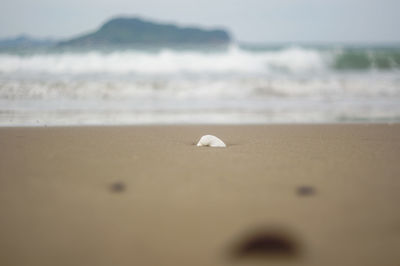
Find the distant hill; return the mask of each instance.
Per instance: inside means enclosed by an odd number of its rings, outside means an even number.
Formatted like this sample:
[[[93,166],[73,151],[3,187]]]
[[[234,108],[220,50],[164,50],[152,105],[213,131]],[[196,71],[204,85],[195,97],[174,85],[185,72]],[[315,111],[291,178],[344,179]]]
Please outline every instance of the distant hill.
[[[25,35],[21,35],[14,38],[0,39],[0,48],[16,48],[33,47],[50,46],[56,43],[54,41],[50,39],[41,39],[33,38],[29,36]]]
[[[231,37],[227,31],[220,29],[207,30],[193,27],[182,27],[172,24],[164,24],[156,23],[136,18],[114,18],[102,25],[99,30],[85,35],[58,43],[59,46],[76,47],[110,46],[174,46],[197,45],[224,45],[231,42]]]

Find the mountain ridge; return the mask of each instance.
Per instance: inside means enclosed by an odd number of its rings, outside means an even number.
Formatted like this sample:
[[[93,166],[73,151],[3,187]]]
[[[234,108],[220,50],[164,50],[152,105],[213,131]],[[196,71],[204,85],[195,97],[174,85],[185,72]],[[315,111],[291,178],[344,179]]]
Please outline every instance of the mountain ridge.
[[[22,34],[15,37],[12,37],[0,39],[0,48],[11,48],[15,47],[19,48],[28,47],[33,47],[50,46],[56,43],[56,41],[52,39],[48,38],[44,39],[45,38],[36,38],[25,34]]]
[[[226,30],[217,28],[213,29],[205,29],[198,27],[185,27],[170,23],[165,23],[155,22],[136,17],[115,17],[103,23],[98,30],[67,40],[59,42],[57,46],[70,47],[83,47],[119,45],[124,46],[143,46],[147,45],[152,46],[167,46],[204,45],[225,45],[231,42],[232,38]]]

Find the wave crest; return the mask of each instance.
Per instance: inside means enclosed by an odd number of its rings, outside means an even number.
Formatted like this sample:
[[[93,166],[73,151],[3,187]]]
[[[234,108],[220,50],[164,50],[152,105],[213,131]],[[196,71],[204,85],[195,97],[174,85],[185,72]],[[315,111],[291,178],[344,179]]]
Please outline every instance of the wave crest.
[[[109,53],[94,51],[83,53],[47,53],[27,55],[0,54],[0,72],[8,73],[17,72],[26,72],[60,74],[86,74],[99,73],[122,74],[136,73],[141,74],[168,74],[191,73],[197,74],[208,73],[270,73],[274,71],[304,72],[324,69],[326,65],[323,54],[315,50],[293,47],[277,51],[254,52],[242,49],[235,45],[223,52],[182,51],[164,50],[155,53],[131,50],[127,51],[117,51]]]

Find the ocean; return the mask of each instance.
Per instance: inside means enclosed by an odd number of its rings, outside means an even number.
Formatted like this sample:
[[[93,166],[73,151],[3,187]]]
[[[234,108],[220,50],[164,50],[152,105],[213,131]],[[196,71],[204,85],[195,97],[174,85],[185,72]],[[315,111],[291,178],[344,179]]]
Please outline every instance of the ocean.
[[[0,126],[104,125],[167,124],[253,124],[276,123],[317,123],[368,122],[391,123],[400,122],[400,45],[369,46],[365,45],[232,45],[225,49],[159,49],[59,50],[55,48],[37,49],[0,49]]]

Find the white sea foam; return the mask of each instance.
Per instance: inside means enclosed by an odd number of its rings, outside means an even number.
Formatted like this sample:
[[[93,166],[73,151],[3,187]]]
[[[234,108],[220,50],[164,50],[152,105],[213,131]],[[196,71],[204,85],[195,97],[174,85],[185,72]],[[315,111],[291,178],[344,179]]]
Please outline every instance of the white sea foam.
[[[40,72],[58,74],[116,73],[123,74],[129,73],[152,74],[195,73],[266,73],[276,70],[283,70],[293,72],[300,72],[323,69],[326,63],[322,54],[315,50],[294,47],[276,51],[252,52],[233,46],[222,52],[181,51],[165,50],[155,53],[140,51],[121,51],[106,53],[97,52],[75,53],[51,53],[27,55],[5,54],[0,54],[0,72],[8,73],[17,72]]]
[[[55,125],[189,123],[238,123],[313,122],[363,121],[400,121],[400,87],[399,70],[395,68],[361,69],[340,70],[354,55],[345,58],[336,69],[331,68],[334,56],[344,56],[341,51],[293,47],[252,51],[232,46],[228,50],[219,52],[162,50],[158,52],[138,51],[91,52],[37,53],[27,55],[0,52],[0,125]],[[356,65],[360,63],[356,60],[351,63]],[[378,59],[382,51],[375,54]]]

